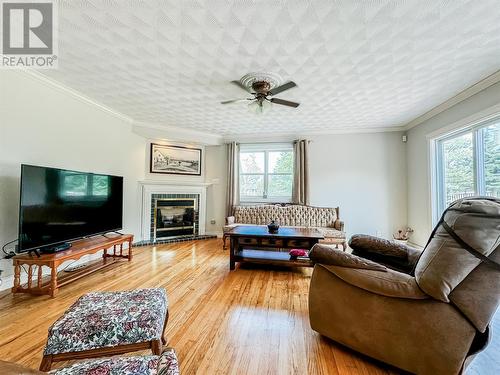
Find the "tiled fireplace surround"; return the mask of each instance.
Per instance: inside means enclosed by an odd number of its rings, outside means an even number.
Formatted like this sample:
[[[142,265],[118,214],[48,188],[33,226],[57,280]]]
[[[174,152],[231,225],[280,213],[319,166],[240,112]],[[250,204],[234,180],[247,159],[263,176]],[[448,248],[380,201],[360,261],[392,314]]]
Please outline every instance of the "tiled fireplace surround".
[[[155,239],[155,234],[157,222],[157,211],[156,213],[158,203],[163,201],[174,200],[186,199],[187,200],[194,200],[194,231],[193,235],[195,236],[199,235],[199,194],[179,194],[152,194],[151,201],[151,214],[150,219],[151,223],[150,230],[150,239],[156,242],[156,241],[160,240],[157,235]]]
[[[142,207],[141,230],[142,240],[134,245],[145,245],[186,241],[196,239],[215,238],[216,236],[205,234],[206,203],[206,190],[209,184],[201,183],[193,183],[149,182],[144,181],[140,183],[142,192]],[[154,231],[156,201],[163,199],[173,199],[187,198],[196,199],[197,205],[195,209],[195,234],[175,237],[159,238],[155,240]]]

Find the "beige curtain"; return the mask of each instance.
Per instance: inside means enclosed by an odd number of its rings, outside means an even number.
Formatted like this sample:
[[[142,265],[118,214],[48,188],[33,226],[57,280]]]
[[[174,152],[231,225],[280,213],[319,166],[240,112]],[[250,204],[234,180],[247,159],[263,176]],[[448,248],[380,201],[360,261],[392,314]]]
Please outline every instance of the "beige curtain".
[[[294,143],[294,173],[293,196],[293,202],[296,204],[300,204],[305,205],[309,204],[309,175],[308,160],[309,156],[308,154],[309,140],[296,140]]]
[[[231,216],[233,212],[233,207],[239,204],[239,145],[235,141],[230,143],[226,144],[227,158],[227,181],[226,204],[226,216]]]

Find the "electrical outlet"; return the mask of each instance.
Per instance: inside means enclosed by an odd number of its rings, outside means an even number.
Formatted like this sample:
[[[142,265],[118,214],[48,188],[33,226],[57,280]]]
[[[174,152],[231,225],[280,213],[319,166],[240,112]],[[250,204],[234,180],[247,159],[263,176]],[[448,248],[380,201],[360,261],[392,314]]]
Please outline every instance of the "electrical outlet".
[[[214,224],[216,224],[216,220],[215,219],[211,219],[210,223],[213,225]]]

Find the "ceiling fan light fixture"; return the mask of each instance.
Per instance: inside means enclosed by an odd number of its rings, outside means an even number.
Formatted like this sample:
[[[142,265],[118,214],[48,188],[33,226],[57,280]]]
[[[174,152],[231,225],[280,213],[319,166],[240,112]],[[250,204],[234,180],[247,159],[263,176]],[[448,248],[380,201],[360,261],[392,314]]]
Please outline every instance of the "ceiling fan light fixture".
[[[271,108],[272,107],[272,103],[267,100],[253,100],[248,106],[249,111],[251,112],[259,115],[267,113]]]
[[[251,101],[248,105],[248,110],[253,113],[258,114],[262,114],[270,110],[273,104],[281,105],[296,108],[301,104],[296,102],[295,102],[274,97],[274,96],[297,86],[293,81],[289,81],[283,84],[277,85],[270,80],[263,78],[250,77],[248,75],[239,80],[230,81],[232,84],[237,86],[244,91],[253,95],[253,98],[228,100],[220,102],[223,104],[227,104],[239,102],[244,102],[246,99]]]

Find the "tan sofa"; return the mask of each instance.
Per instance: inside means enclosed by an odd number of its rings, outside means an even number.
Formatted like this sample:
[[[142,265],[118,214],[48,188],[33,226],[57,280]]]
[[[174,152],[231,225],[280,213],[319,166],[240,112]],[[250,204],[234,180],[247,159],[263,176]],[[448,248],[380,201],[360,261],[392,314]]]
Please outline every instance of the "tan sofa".
[[[315,245],[309,254],[315,265],[310,285],[309,310],[311,327],[316,331],[342,344],[367,355],[413,373],[446,375],[461,373],[476,353],[486,346],[489,336],[489,324],[500,302],[500,269],[498,265],[500,261],[500,200],[489,198],[468,198],[453,204],[433,233],[423,252],[393,242],[368,236],[353,236],[349,242],[354,254],[344,253],[323,245]]]
[[[227,217],[225,225],[223,229],[223,240],[224,248],[226,248],[226,239],[230,230],[239,225],[267,225],[274,219],[280,226],[303,227],[310,227],[317,228],[325,238],[323,242],[338,245],[342,245],[344,250],[346,249],[346,236],[344,230],[344,222],[339,219],[339,208],[325,208],[300,205],[276,205],[243,205],[235,206],[233,212],[233,216]]]

